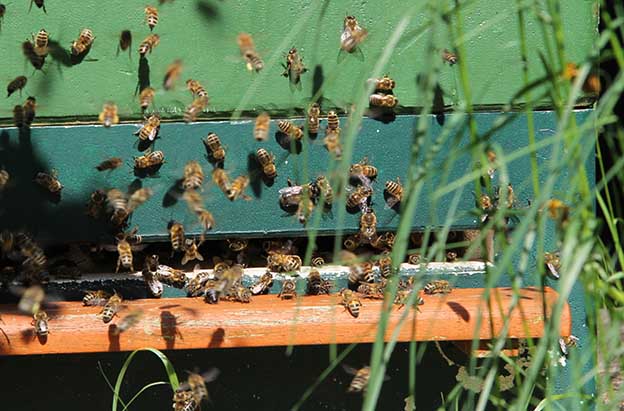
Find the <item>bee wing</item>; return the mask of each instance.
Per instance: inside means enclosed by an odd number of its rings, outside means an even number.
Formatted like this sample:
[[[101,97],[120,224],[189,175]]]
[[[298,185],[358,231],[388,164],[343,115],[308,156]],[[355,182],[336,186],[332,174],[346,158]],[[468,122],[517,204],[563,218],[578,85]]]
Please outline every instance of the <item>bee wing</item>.
[[[348,374],[352,375],[356,375],[358,371],[358,370],[350,366],[345,364],[341,364],[342,367],[344,371]]]
[[[546,264],[550,273],[555,279],[559,279],[560,277],[559,273],[557,269],[554,264],[550,263],[548,263]]]
[[[215,381],[218,377],[220,373],[219,369],[213,367],[207,371],[201,374],[201,375],[205,382],[209,383],[210,382]]]
[[[250,289],[251,293],[255,295],[262,293],[265,289],[266,288],[266,284],[264,282],[260,282],[258,283],[253,285]]]

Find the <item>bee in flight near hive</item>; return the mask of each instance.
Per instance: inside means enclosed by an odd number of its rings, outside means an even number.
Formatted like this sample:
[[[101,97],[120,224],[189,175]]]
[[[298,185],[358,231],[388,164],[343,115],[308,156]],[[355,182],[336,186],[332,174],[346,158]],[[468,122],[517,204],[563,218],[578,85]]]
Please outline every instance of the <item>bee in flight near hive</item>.
[[[255,295],[264,294],[268,293],[270,289],[273,284],[273,275],[268,271],[263,274],[259,280],[250,288],[252,294]]]
[[[33,43],[27,40],[22,43],[22,52],[29,61],[35,70],[41,70],[45,62],[46,56],[40,56],[35,52]]]
[[[201,188],[204,180],[204,175],[203,170],[200,164],[196,160],[191,160],[185,165],[184,170],[184,177],[182,183],[182,188],[185,190],[196,190]]]
[[[234,201],[239,198],[242,198],[246,200],[252,199],[243,192],[249,184],[249,177],[243,175],[235,178],[230,185],[229,189],[227,191],[226,195],[230,201]]]
[[[271,251],[267,257],[267,268],[272,271],[283,272],[287,272],[298,271],[302,264],[301,258],[297,255],[289,255]]]
[[[189,374],[186,382],[182,383],[174,395],[174,403],[173,407],[175,411],[194,411],[203,400],[209,401],[209,394],[205,384],[216,380],[219,374],[219,370],[215,368],[212,368],[204,373],[200,374],[197,372],[189,372]]]
[[[105,209],[105,203],[107,199],[106,192],[98,189],[93,192],[92,193],[88,202],[87,202],[85,214],[95,219],[98,219]]]
[[[191,261],[195,260],[204,261],[204,257],[199,253],[199,247],[201,244],[198,245],[194,239],[186,239],[184,247],[184,256],[182,257],[181,264],[184,265]]]
[[[110,158],[105,160],[96,166],[97,171],[113,170],[119,167],[123,164],[123,160],[121,158],[117,157],[112,157]]]
[[[301,127],[295,125],[291,122],[287,120],[280,120],[278,123],[278,127],[279,131],[288,136],[297,140],[301,140],[303,137],[303,132]]]
[[[186,108],[183,118],[186,123],[188,123],[196,121],[198,116],[206,109],[208,105],[208,100],[209,102],[207,95],[202,97],[198,97],[193,100]]]
[[[547,252],[544,255],[544,260],[549,273],[551,274],[553,278],[557,279],[561,278],[559,273],[561,268],[560,253],[556,252],[551,253]]]
[[[122,296],[115,292],[108,300],[101,311],[99,315],[105,324],[109,323],[122,307]]]
[[[48,191],[53,194],[59,194],[64,187],[58,179],[58,175],[56,170],[51,170],[53,171],[49,174],[42,172],[38,172],[34,180],[35,182]]]
[[[247,33],[240,33],[237,37],[237,43],[239,47],[240,52],[246,62],[246,68],[250,71],[254,70],[258,72],[263,69],[264,63],[256,50],[252,37]]]
[[[355,286],[362,282],[373,283],[375,279],[374,270],[374,265],[371,261],[362,262],[350,265],[350,270],[348,278],[349,284]]]
[[[155,90],[151,87],[147,87],[140,91],[139,99],[142,112],[144,112],[153,102],[153,101],[155,94]]]
[[[164,162],[164,153],[161,151],[154,151],[144,155],[134,158],[134,168],[141,170],[161,166]]]
[[[21,293],[20,299],[17,306],[19,311],[30,314],[34,314],[40,310],[42,304],[46,298],[44,289],[38,285],[33,285],[25,289],[19,289],[18,293]],[[32,248],[37,247],[28,237],[27,242],[33,243],[27,247]],[[14,242],[19,243],[19,239],[17,237]],[[21,248],[24,249],[23,245]]]
[[[287,63],[283,64],[284,70],[282,74],[283,76],[288,78],[292,86],[300,87],[301,74],[307,72],[307,68],[303,65],[303,60],[300,56],[296,48],[291,48],[286,56],[286,62]]]
[[[393,108],[397,105],[399,100],[393,95],[389,94],[374,93],[370,95],[369,100],[370,105],[372,106],[388,108]]]
[[[387,206],[392,209],[394,206],[402,201],[403,191],[403,187],[401,184],[399,177],[398,176],[395,182],[390,180],[386,181],[385,186],[385,190],[388,195],[387,202]]]
[[[79,56],[87,53],[90,49],[92,45],[95,38],[93,35],[92,29],[84,28],[80,33],[78,39],[73,42],[71,46],[71,54],[75,56]]]
[[[258,162],[262,168],[264,175],[269,179],[273,179],[277,176],[277,172],[275,164],[275,155],[271,154],[266,150],[262,148],[257,150],[256,155]]]
[[[103,105],[103,108],[98,117],[100,123],[105,127],[110,127],[115,124],[118,124],[119,122],[118,110],[117,105],[111,102],[108,102]]]
[[[222,163],[225,159],[226,152],[222,144],[220,139],[216,133],[210,132],[204,140],[202,140],[204,144],[208,150],[210,154],[210,156],[215,162]]]
[[[366,186],[362,185],[355,188],[351,192],[347,198],[346,204],[347,208],[351,209],[358,208],[358,207],[362,210],[366,210],[368,207],[368,201],[372,193],[372,189]]]
[[[320,126],[320,117],[321,113],[320,111],[320,107],[318,103],[314,103],[310,105],[307,114],[307,118],[308,132],[311,134],[317,134],[319,130]]]
[[[143,187],[135,191],[129,198],[127,208],[129,213],[131,213],[135,210],[141,205],[148,201],[152,197],[153,193],[152,189],[147,187]]]
[[[107,192],[107,200],[109,208],[112,210],[111,221],[115,226],[121,226],[125,225],[127,219],[130,213],[128,209],[128,201],[126,195],[118,189],[112,189]]]
[[[38,35],[33,35],[33,50],[36,55],[40,57],[45,57],[48,53],[49,33],[45,29],[41,29],[37,34]]]
[[[125,51],[130,49],[132,44],[132,34],[130,30],[123,30],[120,34],[120,36],[117,51],[117,55],[119,54],[120,50]]]
[[[356,318],[359,316],[360,310],[362,305],[360,301],[352,290],[346,289],[342,289],[340,292],[341,301],[340,302],[351,315]]]
[[[278,296],[281,299],[292,299],[296,297],[297,296],[296,289],[296,284],[295,280],[284,280],[282,284],[282,288]]]
[[[354,376],[354,377],[346,391],[350,393],[355,392],[365,392],[369,381],[370,375],[370,367],[366,366],[359,369],[353,368],[342,363],[342,366],[346,373]]]
[[[121,233],[117,235],[117,244],[118,258],[117,262],[116,273],[118,272],[120,267],[121,267],[131,270],[129,271],[134,273],[132,248],[130,244],[127,240],[128,237],[136,234],[137,229],[135,228],[129,233]]]
[[[32,325],[34,326],[36,335],[39,337],[47,337],[49,331],[49,327],[48,322],[49,318],[46,312],[42,310],[38,310],[33,316]]]
[[[174,88],[175,83],[180,77],[183,70],[182,60],[176,60],[168,66],[164,79],[163,84],[163,88],[166,90],[170,90]]]
[[[231,184],[228,176],[226,172],[221,168],[213,168],[212,177],[213,181],[222,192],[227,196],[229,192]]]
[[[453,53],[446,49],[445,48],[442,52],[442,57],[444,61],[450,63],[448,64],[453,65],[457,63],[457,56]]]
[[[179,388],[174,392],[172,408],[173,407],[174,411],[195,411],[198,407],[198,405],[194,398],[192,390],[184,390]]]
[[[224,269],[219,276],[217,283],[214,288],[214,293],[217,298],[223,295],[227,295],[235,287],[239,285],[244,272],[243,268],[240,264],[236,264],[232,266]]]
[[[328,280],[323,280],[318,270],[314,269],[310,271],[307,277],[307,295],[318,295],[329,294],[333,286],[332,282]]]
[[[144,10],[145,14],[145,19],[147,24],[150,29],[151,32],[158,23],[159,19],[158,11],[156,7],[152,6],[146,6]]]
[[[428,283],[423,287],[423,291],[427,294],[446,294],[451,292],[452,288],[449,282],[445,280],[435,280]]]
[[[355,52],[359,45],[364,41],[368,34],[368,31],[360,26],[357,20],[354,16],[346,16],[344,20],[343,31],[341,35],[341,43],[340,48],[345,51],[349,53]]]
[[[149,118],[146,118],[143,124],[138,131],[133,134],[138,136],[140,140],[145,141],[154,141],[158,136],[160,129],[160,116],[156,114],[152,114]]]
[[[84,296],[82,301],[84,306],[105,306],[111,296],[110,293],[103,290],[97,290],[95,291],[87,291]]]
[[[268,137],[270,125],[270,117],[268,113],[264,112],[258,115],[255,121],[254,132],[254,137],[256,141],[267,141]]]
[[[187,88],[192,94],[193,98],[201,97],[208,98],[208,96],[207,92],[200,82],[196,80],[190,79],[189,78],[186,82]]]
[[[145,38],[140,45],[138,51],[141,57],[144,58],[147,53],[151,53],[155,47],[157,47],[160,41],[159,35],[155,34],[151,34]]]
[[[185,233],[183,225],[173,220],[169,222],[167,227],[169,231],[171,245],[172,247],[172,255],[176,252],[184,251]]]
[[[45,9],[45,4],[44,0],[32,0],[30,1],[29,12],[30,12],[32,8],[33,2],[38,8],[42,9],[47,15],[46,7]]]
[[[137,324],[141,319],[143,315],[143,310],[138,309],[132,311],[122,318],[113,330],[113,335],[118,335],[123,332],[126,331]]]
[[[19,90],[21,94],[21,90],[26,86],[28,79],[24,76],[18,76],[10,82],[8,83],[7,88],[7,97],[10,97],[14,92]]]

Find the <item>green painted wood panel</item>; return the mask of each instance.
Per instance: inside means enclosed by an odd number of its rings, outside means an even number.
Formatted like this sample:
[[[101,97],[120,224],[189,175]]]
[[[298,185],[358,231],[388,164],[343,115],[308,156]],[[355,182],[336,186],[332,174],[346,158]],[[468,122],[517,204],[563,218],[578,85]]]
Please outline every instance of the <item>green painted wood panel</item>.
[[[185,62],[184,79],[191,77],[204,82],[211,96],[210,116],[226,117],[243,102],[243,110],[288,110],[306,107],[312,92],[314,78],[318,84],[326,78],[323,106],[346,109],[360,90],[399,20],[406,13],[406,4],[399,0],[376,2],[358,0],[314,2],[304,0],[242,1],[189,0],[171,2],[160,7],[160,22],[154,31],[161,35],[161,43],[149,57],[150,80],[158,90],[154,105],[163,115],[179,119],[191,96],[181,85],[174,92],[161,91],[162,80],[168,65],[177,57]],[[8,3],[0,35],[3,63],[0,67],[0,82],[4,85],[20,74],[30,77],[22,98],[17,92],[0,107],[0,119],[9,120],[13,106],[29,95],[37,96],[40,106],[38,112],[40,118],[54,119],[95,118],[106,100],[117,101],[122,118],[138,118],[140,113],[135,93],[139,61],[136,49],[149,30],[144,21],[144,1],[111,1],[84,0],[78,3],[53,1],[47,5],[47,14],[36,8],[28,12],[28,1]],[[476,0],[465,2],[463,26],[473,103],[486,106],[505,104],[522,85],[516,5],[508,0]],[[426,27],[431,21],[424,7],[411,20],[385,70],[397,80],[396,94],[401,106],[410,108],[423,106],[415,85],[416,74],[424,70],[430,38],[436,48],[452,48],[446,26]],[[20,44],[43,27],[61,48],[68,48],[83,27],[91,27],[96,37],[93,48],[82,63],[73,66],[62,58],[49,56],[42,72],[35,72],[22,55]],[[560,2],[565,40],[574,46],[566,49],[566,58],[571,61],[585,60],[597,35],[597,2],[593,0]],[[371,34],[362,46],[363,60],[351,55],[338,64],[339,39],[345,13],[354,14]],[[247,72],[240,58],[235,38],[240,31],[251,32],[256,38],[257,47],[270,65],[259,75]],[[303,90],[292,92],[286,79],[281,76],[283,55],[292,45],[299,48],[310,71],[303,76]],[[530,76],[534,79],[544,75],[538,52],[543,49],[543,37],[532,11],[527,11],[526,32],[530,53],[528,61]],[[439,75],[444,104],[452,105],[461,99],[457,66],[444,65]],[[132,60],[125,54],[116,55],[119,32],[129,28],[133,33]]]
[[[259,143],[252,139],[252,124],[248,121],[232,122],[222,121],[187,125],[176,123],[164,124],[155,148],[165,152],[166,160],[157,177],[137,179],[128,163],[139,153],[136,148],[135,125],[121,125],[108,129],[98,126],[72,126],[35,128],[21,136],[14,127],[0,131],[0,162],[13,177],[12,184],[6,189],[0,205],[0,226],[18,229],[28,228],[40,241],[98,240],[111,238],[107,231],[108,224],[95,222],[84,214],[85,204],[93,190],[144,186],[154,189],[154,196],[132,215],[131,226],[138,226],[145,241],[167,239],[167,222],[172,219],[182,222],[188,233],[199,234],[200,228],[184,202],[168,194],[182,175],[184,164],[191,159],[198,160],[209,177],[211,168],[201,141],[211,130],[219,135],[227,150],[225,169],[233,176],[249,173],[248,155],[261,146],[276,154],[278,175],[271,187],[259,180],[246,190],[253,200],[230,202],[211,181],[204,184],[205,203],[216,219],[216,227],[208,235],[212,238],[231,236],[259,237],[268,235],[281,236],[305,236],[310,231],[279,207],[278,190],[286,186],[288,177],[302,183],[304,172],[303,153],[307,153],[307,175],[311,178],[327,172],[331,160],[320,138],[308,141],[302,154],[293,154],[283,149],[272,137],[267,143]],[[466,129],[456,130],[447,141],[437,141],[442,129],[440,118],[429,116],[430,130],[425,147],[437,144],[447,149],[438,150],[433,164],[442,172],[428,174],[413,224],[414,229],[443,226],[456,192],[458,196],[457,210],[451,221],[454,228],[476,228],[480,219],[475,213],[474,184],[468,179],[433,202],[433,196],[472,170]],[[358,134],[354,154],[356,161],[366,156],[380,171],[374,186],[373,207],[378,214],[378,230],[394,230],[400,221],[397,212],[386,207],[383,197],[383,182],[400,177],[405,182],[412,142],[412,131],[420,116],[398,116],[395,121],[385,124],[365,118]],[[526,116],[520,113],[510,114],[482,113],[475,115],[480,133],[486,133],[497,121],[516,115],[512,122],[491,137],[491,143],[500,146],[507,157],[527,146]],[[561,141],[552,139],[556,122],[554,112],[535,112],[535,121],[539,149],[537,153],[541,181],[549,174],[551,151],[561,149]],[[509,180],[514,186],[520,207],[532,198],[528,150],[507,164]],[[59,203],[52,202],[43,190],[32,182],[36,172],[57,169],[64,188]],[[348,214],[342,225],[338,225],[335,205],[331,212],[324,214],[318,227],[319,234],[331,234],[341,229],[351,233],[359,230],[359,214]],[[112,155],[125,158],[124,166],[109,173],[96,171],[95,165]],[[576,170],[561,170],[554,193],[564,198],[568,177]],[[591,118],[589,110],[576,111],[577,122],[582,123]],[[593,134],[586,133],[587,147],[593,147]],[[455,157],[446,173],[443,165]],[[274,122],[271,126],[271,135],[277,131]],[[426,153],[420,153],[418,161],[422,162]]]

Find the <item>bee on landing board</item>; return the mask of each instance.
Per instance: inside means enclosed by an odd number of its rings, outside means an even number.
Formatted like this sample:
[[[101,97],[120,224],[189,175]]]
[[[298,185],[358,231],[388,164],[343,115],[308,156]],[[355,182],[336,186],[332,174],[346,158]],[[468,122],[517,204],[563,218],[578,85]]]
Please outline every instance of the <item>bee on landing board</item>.
[[[210,132],[204,140],[202,140],[207,149],[209,150],[211,158],[215,161],[219,163],[224,162],[226,153],[220,139],[216,133]]]
[[[102,320],[105,324],[109,323],[122,307],[122,296],[115,292],[108,300],[101,311],[99,315]]]
[[[268,293],[270,289],[273,284],[273,275],[268,271],[261,276],[261,277],[255,284],[251,286],[250,290],[253,295],[264,294]]]
[[[310,105],[307,114],[307,118],[308,132],[311,134],[316,134],[319,132],[320,124],[320,117],[321,113],[320,111],[320,107],[318,103],[314,103]]]
[[[364,211],[368,206],[368,200],[372,194],[372,189],[363,185],[357,187],[351,191],[347,198],[346,205],[348,209],[359,208]]]
[[[342,289],[340,292],[341,301],[340,302],[351,315],[356,318],[359,317],[360,309],[362,305],[360,301],[352,290],[346,289]]]
[[[369,100],[370,105],[372,106],[388,108],[393,108],[397,105],[399,100],[393,95],[389,94],[374,93],[370,95]]]
[[[184,246],[184,256],[182,257],[181,264],[184,265],[191,261],[195,260],[204,261],[204,257],[199,253],[199,247],[201,244],[198,245],[194,239],[186,239]]]
[[[296,284],[295,280],[284,280],[282,286],[282,288],[278,296],[281,299],[291,299],[296,298],[297,295],[296,290]]]
[[[164,157],[164,153],[161,151],[154,151],[147,154],[138,157],[134,157],[134,168],[141,170],[159,166],[165,162]]]
[[[241,55],[245,60],[247,70],[251,71],[254,70],[258,72],[264,68],[264,63],[256,50],[252,37],[246,33],[240,33],[237,37],[237,42]]]
[[[360,220],[360,240],[363,242],[370,243],[377,235],[377,216],[371,208],[367,208],[362,214]]]
[[[394,206],[402,201],[403,191],[403,187],[401,184],[399,177],[398,176],[395,182],[390,180],[386,181],[385,186],[385,190],[388,195],[387,204],[389,208],[393,208]]]
[[[37,56],[45,58],[48,53],[49,33],[45,29],[41,29],[37,34],[32,36],[33,38],[33,51]]]
[[[202,97],[203,97],[207,98],[208,96],[207,92],[200,82],[196,80],[192,79],[188,79],[186,82],[187,88],[192,94],[193,98]]]
[[[230,185],[229,189],[226,194],[230,201],[234,201],[239,198],[246,200],[250,200],[252,198],[245,194],[244,195],[244,191],[249,184],[249,177],[243,175],[235,178]]]
[[[105,127],[110,127],[115,124],[119,123],[118,109],[116,105],[112,102],[108,102],[103,105],[103,108],[98,118],[100,123]]]
[[[213,168],[212,176],[212,180],[223,193],[227,196],[229,192],[231,184],[228,174],[221,168]]]
[[[324,280],[321,276],[318,270],[314,269],[308,274],[307,281],[307,295],[329,295],[334,283],[328,280]]]
[[[49,318],[46,312],[42,310],[38,310],[33,316],[32,325],[34,326],[36,335],[39,337],[46,337],[49,333],[49,326],[48,322]]]
[[[266,150],[262,148],[257,150],[256,155],[258,162],[262,168],[264,175],[269,179],[273,179],[277,176],[277,172],[275,164],[275,155],[271,154]]]
[[[302,263],[301,258],[297,255],[289,255],[271,251],[267,257],[267,268],[272,271],[283,272],[287,272],[298,271],[301,267]]]
[[[451,292],[452,288],[449,282],[445,280],[435,280],[428,283],[423,287],[423,291],[427,294],[447,294]]]
[[[280,120],[278,123],[278,127],[279,131],[288,136],[296,140],[301,140],[303,137],[303,131],[301,127],[296,125],[291,122],[287,120]]]
[[[209,101],[208,96],[201,96],[194,99],[186,108],[183,116],[184,122],[188,123],[196,121],[199,115],[207,108]]]
[[[149,118],[146,118],[143,124],[138,131],[135,132],[134,135],[138,136],[141,141],[154,141],[158,136],[160,129],[160,116],[156,114],[152,114]]]

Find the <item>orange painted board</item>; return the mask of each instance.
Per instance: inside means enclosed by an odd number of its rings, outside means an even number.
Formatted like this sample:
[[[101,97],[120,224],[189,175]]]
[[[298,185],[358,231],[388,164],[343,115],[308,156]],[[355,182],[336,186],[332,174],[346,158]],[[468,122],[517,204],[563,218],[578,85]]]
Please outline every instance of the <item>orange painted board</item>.
[[[48,309],[50,333],[46,339],[37,338],[31,325],[31,318],[20,314],[13,305],[0,305],[0,314],[2,318],[0,338],[0,355],[14,355],[128,351],[145,347],[164,349],[186,349],[328,344],[333,343],[374,342],[382,301],[362,300],[363,306],[358,318],[353,318],[338,302],[338,296],[307,296],[294,300],[281,300],[275,295],[256,296],[250,304],[222,302],[216,305],[209,305],[199,298],[146,299],[126,302],[127,306],[110,324],[104,324],[97,316],[99,307],[84,307],[81,302],[61,302],[53,309]],[[489,313],[482,297],[485,289],[456,289],[447,295],[422,295],[425,303],[419,307],[420,311],[411,310],[405,323],[398,333],[398,340],[438,341],[470,340],[476,335],[483,341],[496,337],[501,330],[514,293],[508,288],[492,289],[491,300],[492,312]],[[549,312],[559,295],[549,287],[543,293],[536,289],[522,289],[519,306],[511,314],[508,338],[540,337],[543,333],[543,297]],[[127,313],[138,308],[143,310],[142,319],[136,326],[116,336],[113,332],[116,323]],[[386,338],[389,339],[407,308],[393,306]],[[570,309],[566,302],[561,318],[561,335],[569,335],[571,327]],[[482,319],[476,334],[477,320],[480,315]]]

